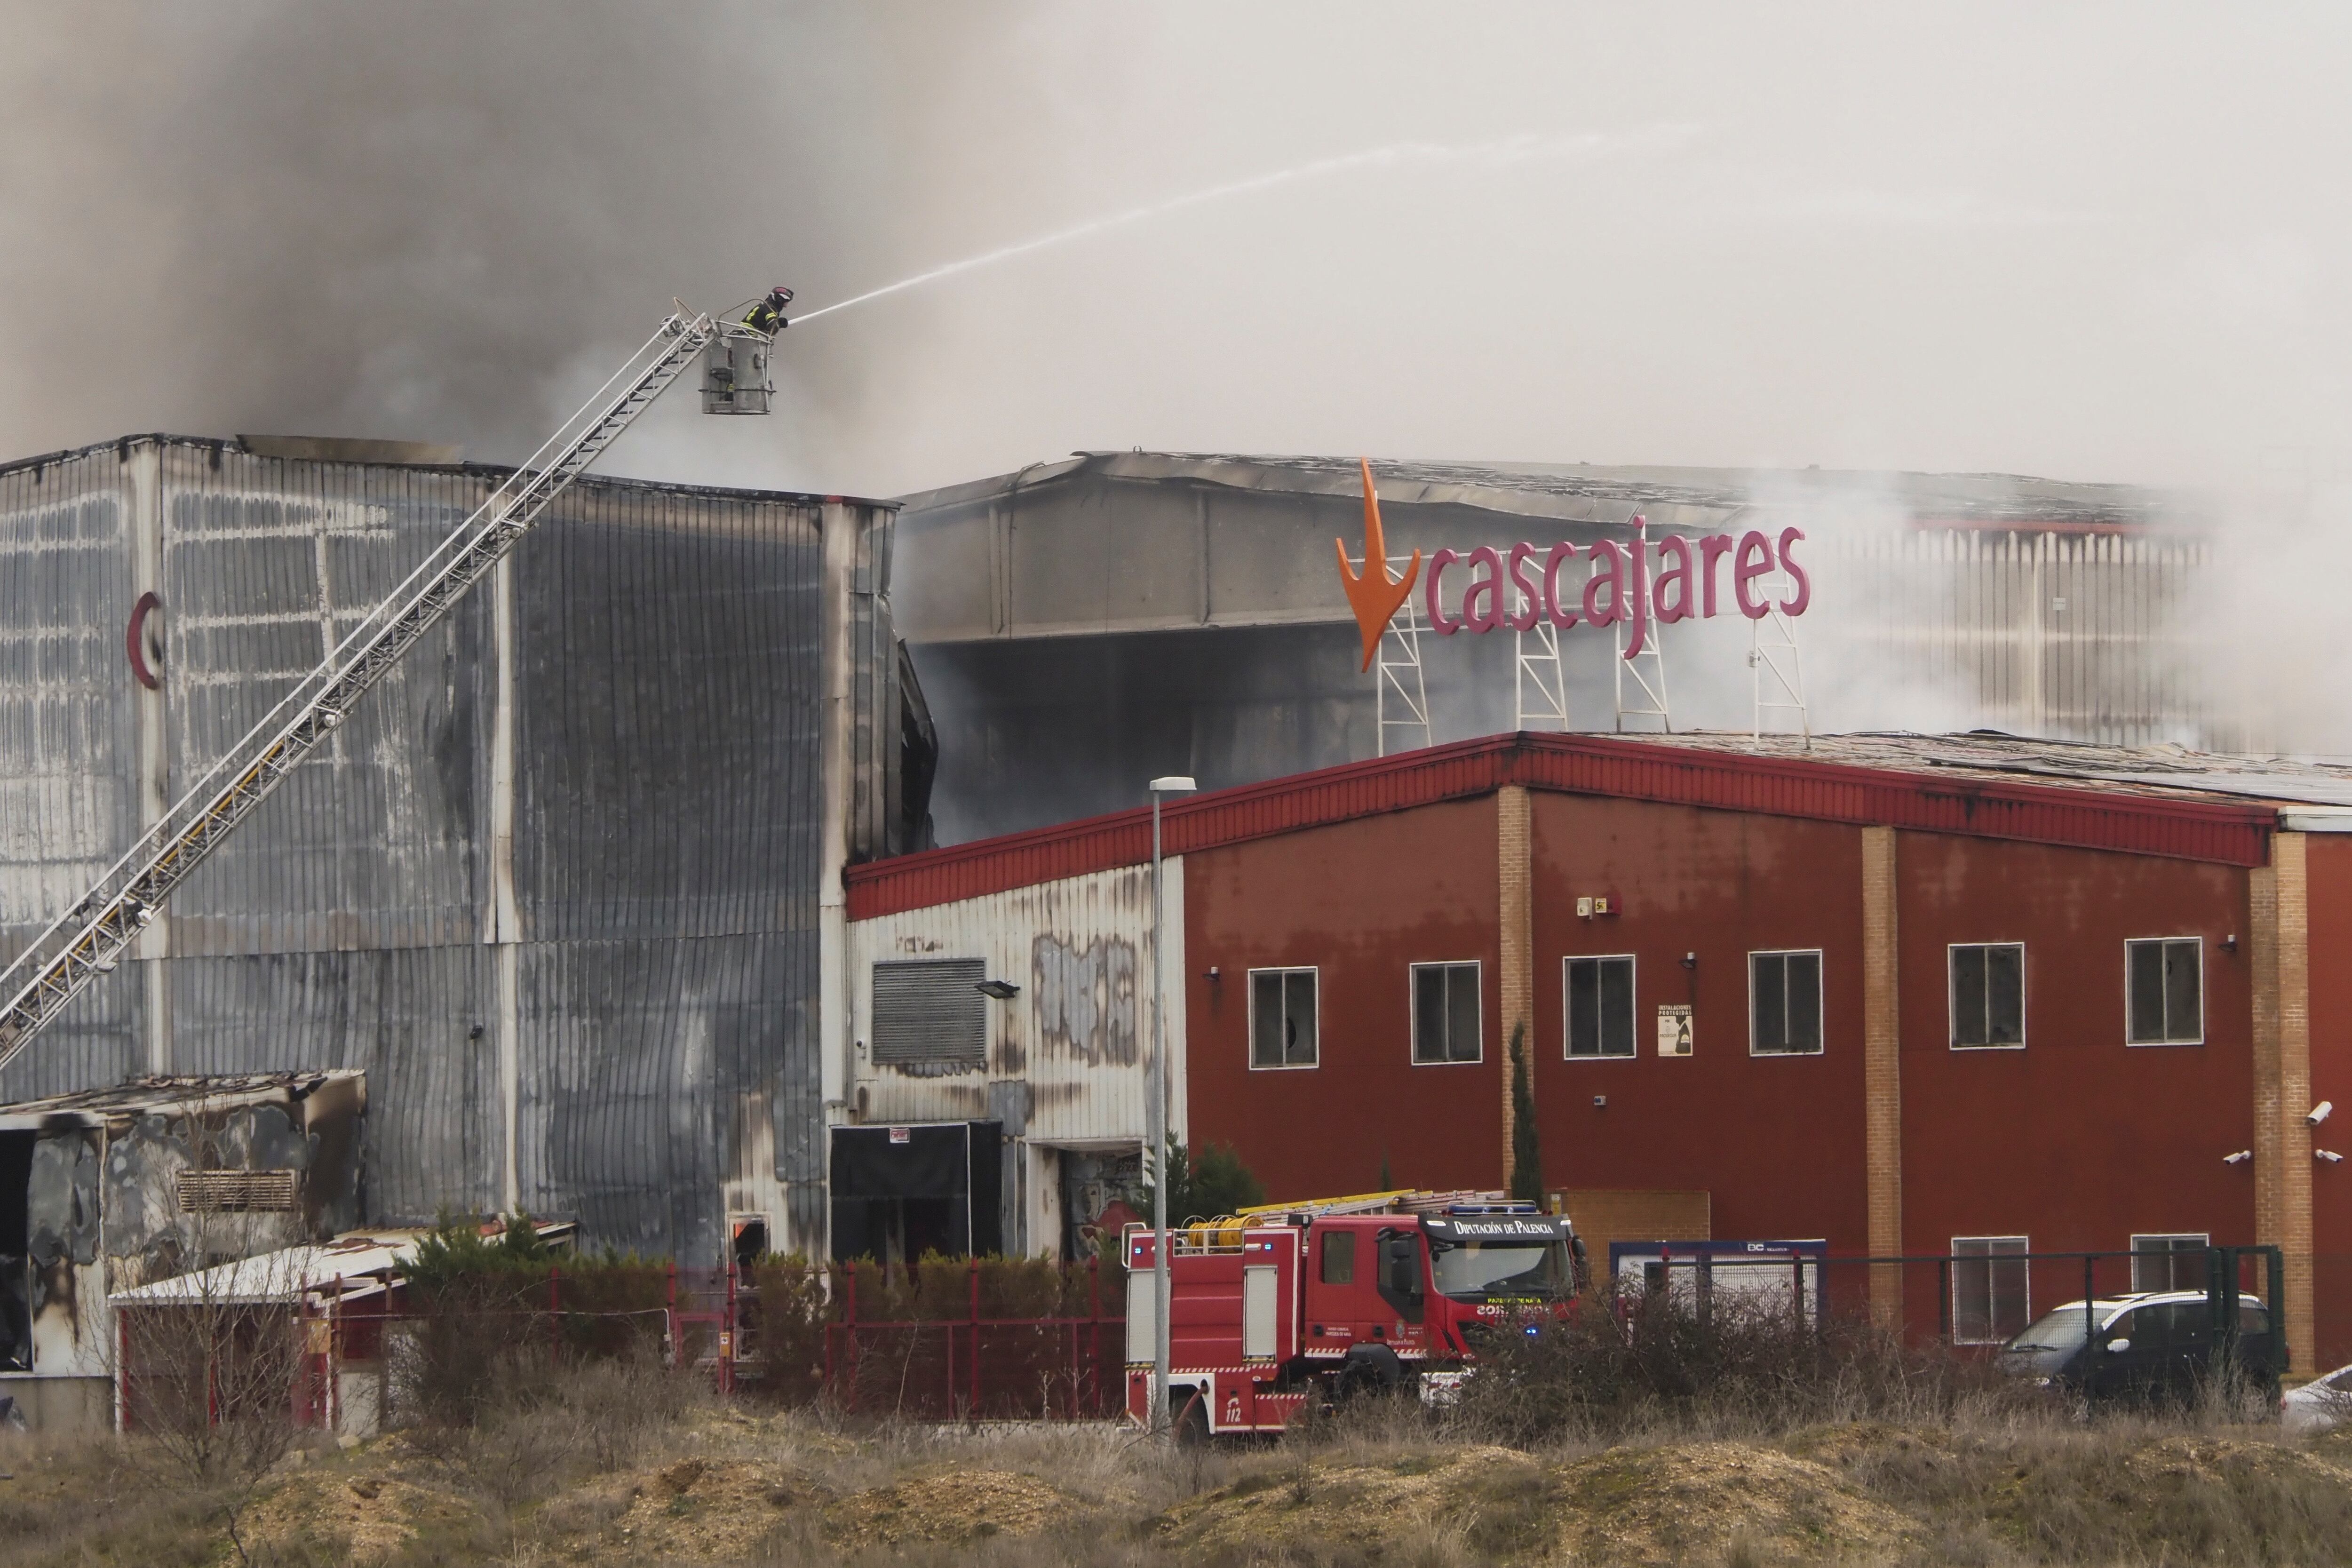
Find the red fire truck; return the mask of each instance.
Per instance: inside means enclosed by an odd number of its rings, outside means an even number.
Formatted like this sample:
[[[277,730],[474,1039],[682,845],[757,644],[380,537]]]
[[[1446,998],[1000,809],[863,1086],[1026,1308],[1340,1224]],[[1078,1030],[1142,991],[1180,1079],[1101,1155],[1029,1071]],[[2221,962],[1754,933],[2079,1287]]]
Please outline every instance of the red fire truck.
[[[1171,1408],[1181,1436],[1278,1431],[1311,1399],[1327,1405],[1360,1392],[1404,1389],[1440,1399],[1492,1335],[1520,1331],[1528,1317],[1565,1312],[1582,1272],[1583,1250],[1568,1219],[1493,1194],[1386,1193],[1251,1209],[1234,1217],[1170,1232]],[[1128,1413],[1139,1425],[1150,1420],[1155,1346],[1154,1232],[1130,1225],[1121,1248],[1129,1274],[1127,1325]]]

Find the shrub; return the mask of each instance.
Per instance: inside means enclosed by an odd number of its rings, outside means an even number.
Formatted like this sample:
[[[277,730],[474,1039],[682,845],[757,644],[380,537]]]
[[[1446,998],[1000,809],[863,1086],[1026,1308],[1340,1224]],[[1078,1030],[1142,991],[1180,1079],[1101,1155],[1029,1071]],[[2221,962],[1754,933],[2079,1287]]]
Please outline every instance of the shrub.
[[[1564,1321],[1538,1321],[1533,1335],[1508,1327],[1486,1346],[1452,1413],[1454,1423],[1487,1439],[1522,1446],[1566,1438],[1611,1438],[1663,1426],[1733,1435],[1777,1432],[1823,1420],[1946,1420],[1961,1400],[2027,1402],[2031,1396],[1982,1363],[1960,1358],[1942,1346],[1909,1346],[1900,1333],[1859,1317],[1800,1318],[1784,1304],[1730,1296],[1705,1307],[1677,1293],[1585,1296]]]

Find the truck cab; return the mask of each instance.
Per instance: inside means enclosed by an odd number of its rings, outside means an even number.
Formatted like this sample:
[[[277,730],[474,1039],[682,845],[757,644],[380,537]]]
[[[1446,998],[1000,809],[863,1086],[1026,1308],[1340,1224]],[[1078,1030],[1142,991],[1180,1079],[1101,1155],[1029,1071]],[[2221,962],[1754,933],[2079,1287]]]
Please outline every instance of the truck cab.
[[[1429,1394],[1455,1380],[1491,1336],[1531,1315],[1559,1315],[1576,1294],[1580,1249],[1568,1220],[1523,1205],[1487,1201],[1414,1212],[1395,1208],[1364,1212],[1270,1208],[1243,1220],[1171,1232],[1171,1402],[1177,1417],[1206,1432],[1277,1430],[1310,1398],[1328,1403],[1359,1392],[1414,1387]],[[1148,1419],[1154,1342],[1153,1234],[1131,1226],[1121,1248],[1129,1270],[1128,1354],[1130,1415]]]

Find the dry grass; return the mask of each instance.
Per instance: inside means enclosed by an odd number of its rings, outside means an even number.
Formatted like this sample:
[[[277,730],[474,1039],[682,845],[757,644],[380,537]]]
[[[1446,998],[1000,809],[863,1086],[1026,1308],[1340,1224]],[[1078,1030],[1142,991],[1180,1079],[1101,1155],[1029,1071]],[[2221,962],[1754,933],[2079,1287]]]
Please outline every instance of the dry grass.
[[[1653,1402],[1643,1422],[1557,1430],[1528,1444],[1476,1440],[1402,1401],[1363,1401],[1276,1443],[1163,1450],[1111,1427],[957,1430],[848,1426],[819,1415],[730,1406],[652,1367],[615,1365],[504,1384],[474,1426],[400,1433],[351,1451],[308,1450],[275,1471],[243,1517],[256,1563],[277,1564],[697,1564],[813,1568],[819,1564],[1040,1564],[1049,1568],[1166,1568],[1279,1563],[1323,1568],[1457,1568],[1487,1563],[1770,1565],[1969,1563],[1981,1568],[2176,1563],[2352,1564],[2352,1435],[2296,1441],[2217,1410],[2083,1422],[2063,1409],[1960,1401],[1935,1415],[1770,1424],[1751,1402],[1676,1415]],[[50,1446],[18,1439],[0,1461],[0,1563],[219,1564],[234,1560],[210,1496],[155,1488],[115,1442]]]

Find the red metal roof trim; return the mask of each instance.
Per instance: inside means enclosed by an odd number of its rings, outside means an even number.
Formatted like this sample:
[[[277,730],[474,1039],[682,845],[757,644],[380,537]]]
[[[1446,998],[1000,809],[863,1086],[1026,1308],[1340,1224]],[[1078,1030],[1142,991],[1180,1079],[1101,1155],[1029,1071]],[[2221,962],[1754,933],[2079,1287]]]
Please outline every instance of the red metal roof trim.
[[[1618,738],[1522,734],[1457,742],[1191,797],[1163,808],[1163,848],[1173,856],[1444,801],[1482,796],[1502,784],[1760,814],[2164,856],[2243,867],[2264,865],[2277,814],[2272,806],[2158,798],[2079,787],[1987,781],[1840,763],[1746,755]],[[1146,807],[850,868],[845,874],[849,918],[860,920],[1149,862],[1151,816]]]

